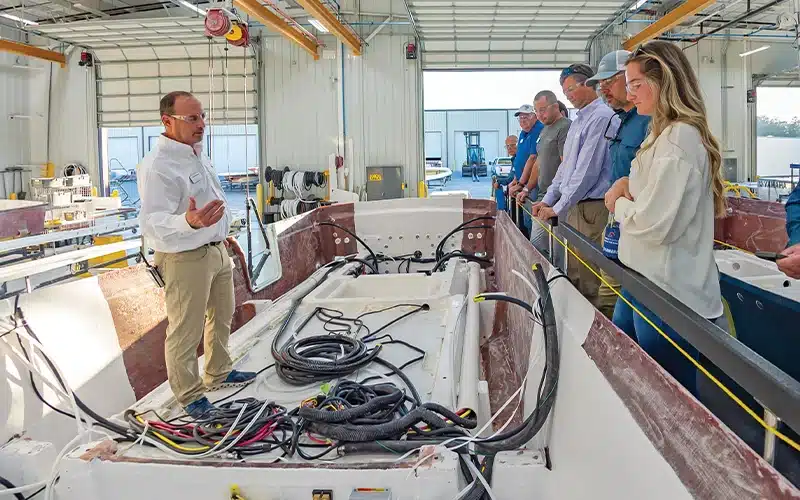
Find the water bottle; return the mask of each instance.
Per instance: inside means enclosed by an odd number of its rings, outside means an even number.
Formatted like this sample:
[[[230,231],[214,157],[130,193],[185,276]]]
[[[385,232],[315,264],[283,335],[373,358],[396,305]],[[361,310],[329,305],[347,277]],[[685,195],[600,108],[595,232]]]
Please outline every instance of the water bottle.
[[[613,214],[609,214],[609,219],[605,228],[602,249],[604,255],[609,259],[618,260],[618,249],[620,234],[620,224],[613,219]]]

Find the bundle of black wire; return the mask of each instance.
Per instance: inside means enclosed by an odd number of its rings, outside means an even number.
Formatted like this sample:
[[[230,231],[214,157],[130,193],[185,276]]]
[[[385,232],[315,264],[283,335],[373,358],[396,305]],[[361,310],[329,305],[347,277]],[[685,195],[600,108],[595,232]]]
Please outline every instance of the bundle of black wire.
[[[278,348],[273,345],[277,373],[282,380],[293,385],[304,385],[319,381],[327,381],[332,379],[346,376],[374,361],[380,352],[381,346],[370,348],[362,341],[341,335],[319,335],[302,338]]]
[[[495,216],[482,216],[480,217],[472,218],[459,225],[447,234],[438,244],[435,251],[435,256],[437,261],[441,260],[445,255],[444,248],[448,239],[458,232],[475,229],[488,229],[493,228],[493,225],[484,224],[475,226],[471,226],[469,225],[479,221],[495,221]]]
[[[273,169],[272,167],[268,166],[265,170],[265,182],[273,182],[276,188],[281,189],[282,187],[282,179],[285,171],[289,170],[287,166],[284,170]]]
[[[451,231],[440,241],[435,250],[435,265],[428,273],[434,273],[444,268],[445,264],[450,260],[454,258],[459,258],[483,264],[488,264],[492,262],[488,259],[464,252],[460,248],[447,253],[443,252],[448,239],[458,232],[463,231],[479,229],[491,229],[493,225],[484,224],[478,225],[472,225],[477,222],[488,220],[492,221],[496,218],[493,216],[481,216],[466,221],[455,228]]]
[[[326,182],[326,178],[323,172],[304,172],[304,184],[306,187],[306,189],[310,189],[312,186],[323,187]]]
[[[477,421],[472,410],[466,409],[455,412],[435,403],[422,403],[407,395],[392,383],[368,385],[346,380],[338,383],[329,393],[302,403],[297,414],[303,419],[303,426],[312,432],[340,442],[369,442],[382,439],[443,439],[448,437],[468,435],[463,429],[476,428]]]

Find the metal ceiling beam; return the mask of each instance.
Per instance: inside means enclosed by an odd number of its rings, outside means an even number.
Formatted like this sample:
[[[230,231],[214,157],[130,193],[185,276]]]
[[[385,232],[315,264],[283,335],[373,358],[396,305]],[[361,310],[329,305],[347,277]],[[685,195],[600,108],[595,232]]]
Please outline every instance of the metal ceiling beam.
[[[361,41],[351,28],[342,23],[329,9],[322,4],[320,0],[295,0],[300,5],[343,43],[349,47],[355,56],[360,56],[362,53]]]
[[[716,2],[716,0],[688,0],[669,12],[659,19],[646,27],[640,32],[623,43],[624,50],[632,50],[636,47],[662,34],[676,26],[688,18],[702,11]]]
[[[81,11],[92,14],[96,16],[106,18],[110,17],[110,15],[100,10],[88,7],[80,3],[74,2],[67,0],[49,0],[49,2],[57,5],[71,9],[77,11]]]
[[[60,64],[62,68],[66,66],[66,57],[63,53],[52,51],[29,45],[8,40],[0,40],[0,51],[3,51],[25,56],[32,57],[58,63]]]
[[[733,27],[744,21],[752,17],[760,14],[784,2],[786,0],[775,0],[757,8],[749,10],[735,19],[727,22],[699,36],[692,41],[696,43],[702,39],[726,29]]]
[[[298,45],[305,50],[316,60],[320,58],[318,51],[318,44],[304,35],[300,30],[289,24],[283,19],[261,4],[256,0],[233,0],[233,4],[240,9],[263,24],[267,28],[280,34]]]

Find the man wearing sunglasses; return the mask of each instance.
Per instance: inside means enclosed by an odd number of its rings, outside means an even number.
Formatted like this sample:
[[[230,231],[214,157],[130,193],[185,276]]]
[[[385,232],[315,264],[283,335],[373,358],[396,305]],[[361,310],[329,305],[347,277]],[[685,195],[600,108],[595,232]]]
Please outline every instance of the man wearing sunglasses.
[[[228,348],[228,342],[234,309],[233,266],[226,249],[226,242],[232,218],[217,176],[209,160],[201,153],[205,127],[205,114],[201,103],[189,92],[177,91],[165,95],[160,102],[161,121],[165,128],[156,145],[145,157],[139,167],[139,188],[141,195],[140,223],[143,236],[148,245],[155,250],[155,265],[163,280],[168,323],[165,342],[165,358],[170,386],[178,402],[190,416],[198,419],[212,411],[214,407],[204,395],[205,391],[246,385],[255,379],[255,373],[233,370]],[[197,346],[204,339],[204,375],[202,380],[198,372]]]
[[[610,163],[609,146],[604,134],[615,134],[619,123],[612,109],[599,99],[594,89],[586,85],[586,81],[594,76],[594,71],[586,64],[573,64],[561,72],[560,81],[564,93],[573,106],[578,109],[577,116],[570,126],[564,148],[563,159],[544,198],[532,206],[532,214],[543,221],[556,217],[567,223],[600,245],[608,216],[603,197],[610,187]],[[593,270],[581,265],[569,265],[566,270],[572,282],[585,297],[597,307],[597,295],[600,282]],[[610,119],[616,122],[609,125]]]
[[[606,130],[605,137],[610,142],[611,170],[611,186],[620,178],[629,176],[632,162],[648,132],[650,117],[638,114],[635,105],[627,99],[627,93],[625,75],[625,65],[631,53],[622,49],[606,54],[600,61],[597,74],[586,82],[587,85],[599,85],[599,93],[615,111],[620,120],[620,124],[615,135]],[[611,215],[604,234],[603,247],[607,256],[616,259],[616,248],[620,232],[618,223],[613,220],[613,215]],[[598,293],[598,309],[608,317],[612,317],[617,295],[611,287],[601,282]],[[603,272],[603,278],[613,287],[619,290],[619,284]]]

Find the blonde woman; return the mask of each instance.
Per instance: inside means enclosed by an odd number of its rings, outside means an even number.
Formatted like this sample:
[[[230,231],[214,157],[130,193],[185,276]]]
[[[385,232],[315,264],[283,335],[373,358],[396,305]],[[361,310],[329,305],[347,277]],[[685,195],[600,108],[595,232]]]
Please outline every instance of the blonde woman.
[[[632,163],[630,176],[619,179],[605,196],[606,205],[621,225],[619,258],[624,264],[643,275],[699,314],[727,331],[728,323],[724,316],[718,273],[713,253],[714,219],[725,211],[720,148],[709,128],[697,78],[680,48],[668,42],[654,41],[640,46],[629,58],[626,67],[628,99],[636,105],[639,114],[651,116],[650,132]],[[696,372],[694,366],[647,322],[619,299],[614,314],[614,323],[635,339],[641,347],[692,393],[696,395]],[[676,332],[624,290],[623,295],[665,333],[697,359],[699,353]]]

